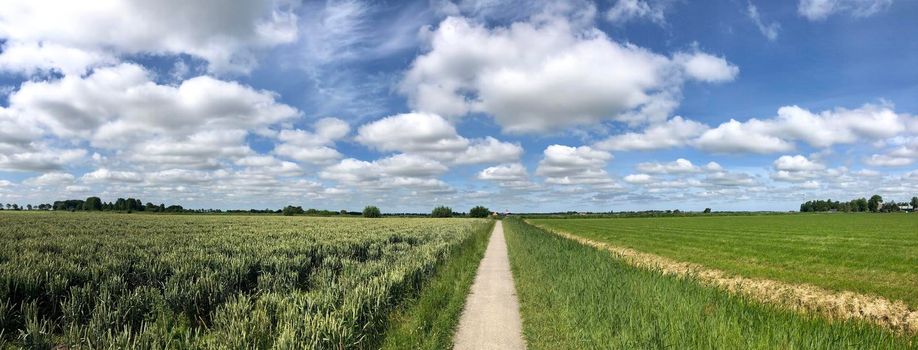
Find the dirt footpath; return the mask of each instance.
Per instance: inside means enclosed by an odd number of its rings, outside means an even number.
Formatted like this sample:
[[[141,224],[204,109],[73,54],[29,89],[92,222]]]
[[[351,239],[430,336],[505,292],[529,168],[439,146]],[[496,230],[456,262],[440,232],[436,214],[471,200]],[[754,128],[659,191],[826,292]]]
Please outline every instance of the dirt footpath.
[[[512,276],[501,222],[497,220],[483,259],[480,265],[462,314],[454,341],[454,349],[461,350],[470,349],[525,349],[525,343],[522,337],[519,307]]]

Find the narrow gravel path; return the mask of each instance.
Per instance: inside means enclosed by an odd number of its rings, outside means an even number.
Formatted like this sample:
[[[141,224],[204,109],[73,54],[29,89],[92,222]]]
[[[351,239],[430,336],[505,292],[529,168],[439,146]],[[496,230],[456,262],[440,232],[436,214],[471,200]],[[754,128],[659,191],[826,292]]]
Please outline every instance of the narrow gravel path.
[[[497,221],[484,256],[478,270],[459,323],[459,327],[454,340],[454,349],[460,350],[485,349],[525,349],[525,343],[522,337],[519,307],[508,257],[501,221]]]

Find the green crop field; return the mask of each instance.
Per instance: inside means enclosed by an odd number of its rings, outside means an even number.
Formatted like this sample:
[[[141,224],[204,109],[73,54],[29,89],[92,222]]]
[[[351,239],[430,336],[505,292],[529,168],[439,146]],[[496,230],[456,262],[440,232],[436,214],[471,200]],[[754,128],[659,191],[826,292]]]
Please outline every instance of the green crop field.
[[[262,216],[174,216],[71,213],[0,214],[0,347],[50,348],[56,346],[133,349],[154,348],[375,348],[382,344],[392,313],[405,305],[408,319],[412,310],[438,303],[422,291],[427,282],[456,252],[473,257],[463,259],[473,272],[492,223],[475,219],[375,219]],[[443,290],[464,296],[470,276],[454,285],[442,282],[433,283]],[[455,317],[462,305],[453,294],[446,303]],[[432,327],[441,334],[456,321],[439,320]]]
[[[504,228],[523,321],[523,331],[529,349],[840,349],[918,349],[918,337],[901,335],[863,322],[832,322],[813,315],[803,315],[757,303],[721,290],[704,286],[688,278],[680,278],[630,266],[611,254],[547,232],[519,220],[504,220]],[[605,220],[606,226],[616,222],[626,225],[655,222],[660,220]]]
[[[531,223],[619,246],[664,256],[677,260],[696,263],[742,276],[774,279],[794,283],[807,283],[834,290],[849,290],[904,301],[912,307],[918,307],[918,214],[825,214],[812,215],[726,216],[604,219],[528,219]]]

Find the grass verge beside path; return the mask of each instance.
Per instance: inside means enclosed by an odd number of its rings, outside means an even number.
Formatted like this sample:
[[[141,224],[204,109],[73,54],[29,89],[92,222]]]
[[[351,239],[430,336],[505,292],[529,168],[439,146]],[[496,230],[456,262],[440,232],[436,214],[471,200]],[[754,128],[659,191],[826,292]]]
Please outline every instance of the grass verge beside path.
[[[493,228],[493,223],[487,231],[477,232],[454,251],[416,297],[406,301],[389,316],[389,323],[383,339],[382,349],[452,349],[452,339],[468,294],[485,251]]]
[[[504,220],[505,233],[523,320],[523,332],[530,349],[653,348],[799,349],[815,349],[918,349],[918,338],[898,336],[889,331],[861,322],[832,322],[763,305],[714,288],[708,288],[688,279],[665,276],[660,273],[631,267],[610,254],[549,233],[515,219]]]

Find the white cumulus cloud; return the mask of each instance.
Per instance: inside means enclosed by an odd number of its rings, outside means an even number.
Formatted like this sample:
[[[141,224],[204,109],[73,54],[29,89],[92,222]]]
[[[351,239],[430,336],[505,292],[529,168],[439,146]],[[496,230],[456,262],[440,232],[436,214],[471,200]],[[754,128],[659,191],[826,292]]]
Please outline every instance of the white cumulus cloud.
[[[356,141],[381,151],[394,151],[419,154],[428,157],[456,164],[495,163],[511,162],[516,160],[524,153],[520,145],[500,141],[492,137],[471,140],[459,135],[454,126],[444,118],[436,114],[415,112],[390,116],[359,127]]]
[[[153,1],[117,0],[78,2],[63,0],[35,0],[31,1],[13,1],[0,3],[0,36],[6,40],[0,57],[0,68],[31,73],[42,70],[54,70],[69,74],[81,74],[91,67],[112,62],[116,56],[136,54],[187,54],[207,61],[209,70],[219,72],[249,72],[256,64],[256,51],[296,40],[297,17],[293,12],[296,6],[294,2],[269,0],[254,0],[234,1],[231,7],[219,0],[182,1],[176,0]]]
[[[815,162],[802,155],[783,155],[773,162],[775,172],[771,174],[771,178],[777,181],[790,182],[808,182],[818,178],[828,178],[827,173],[822,171],[826,168],[822,163]]]
[[[122,152],[123,157],[147,164],[162,163],[162,168],[181,164],[197,167],[217,167],[221,157],[233,158],[247,155],[252,152],[246,143],[247,135],[265,132],[268,127],[297,117],[301,114],[296,109],[276,101],[276,94],[240,84],[202,76],[183,81],[178,85],[161,85],[153,81],[151,72],[136,64],[121,64],[116,66],[96,69],[92,74],[85,76],[66,76],[58,80],[27,82],[9,96],[10,105],[5,113],[12,114],[18,131],[29,134],[34,139],[46,134],[73,141],[86,140],[94,147]]]
[[[613,157],[610,153],[587,146],[574,147],[562,145],[550,145],[543,152],[544,156],[538,165],[535,174],[539,176],[545,177],[545,182],[551,184],[574,185],[616,186],[604,168]]]
[[[677,116],[663,123],[655,124],[648,127],[641,133],[631,132],[610,137],[605,140],[598,142],[595,146],[600,149],[618,151],[638,150],[645,151],[670,148],[684,146],[690,140],[695,138],[708,130],[708,126],[701,123]]]
[[[545,132],[572,125],[593,123],[605,120],[618,120],[633,124],[665,120],[678,104],[682,83],[691,79],[707,82],[720,82],[734,79],[738,69],[722,58],[698,51],[681,53],[671,58],[634,45],[617,43],[598,30],[578,30],[563,18],[532,22],[518,22],[506,27],[489,28],[462,18],[450,17],[439,24],[436,29],[425,33],[431,50],[415,59],[400,86],[400,91],[407,95],[412,106],[417,110],[452,117],[462,116],[473,111],[490,114],[508,132]]]
[[[28,149],[15,151],[8,153],[0,153],[0,170],[41,172],[59,170],[64,168],[85,157],[87,152],[82,149],[66,149],[46,148],[40,146],[34,149]]]
[[[770,135],[761,131],[762,123],[754,119],[744,123],[731,119],[731,120],[705,132],[694,141],[694,145],[703,150],[718,153],[741,153],[745,152],[756,153],[770,153],[790,150],[794,148],[793,144],[778,137]]]
[[[32,186],[56,186],[72,184],[76,178],[72,174],[60,172],[49,172],[36,177],[30,178],[23,181],[24,184]]]
[[[815,147],[824,148],[839,144],[850,144],[863,139],[874,140],[892,137],[906,131],[906,122],[909,116],[897,114],[889,107],[868,104],[856,109],[839,108],[815,113],[797,106],[787,106],[779,108],[777,117],[769,119],[753,119],[743,122],[731,120],[705,132],[693,144],[704,150],[723,153],[736,152],[771,153],[788,151],[794,149],[794,141],[803,141]]]
[[[530,180],[526,167],[519,163],[513,163],[509,164],[503,164],[483,169],[477,174],[477,178],[481,180],[497,182],[501,187],[515,189],[538,189],[539,187]]]
[[[807,171],[820,170],[825,168],[824,165],[814,162],[801,155],[790,156],[788,155],[784,155],[774,161],[774,167],[776,170],[795,171]]]
[[[298,129],[289,129],[281,130],[278,135],[279,144],[275,146],[274,153],[301,162],[315,164],[329,164],[341,158],[341,154],[333,148],[334,142],[348,135],[350,128],[349,123],[337,118],[323,118],[314,123],[314,132]]]
[[[370,192],[380,192],[408,190],[442,194],[455,191],[443,181],[435,177],[445,172],[448,168],[435,160],[427,159],[416,155],[398,154],[393,156],[370,162],[349,158],[327,167],[320,172],[321,178]]]
[[[720,170],[720,166],[717,163],[711,162],[705,167],[700,167],[695,165],[690,161],[684,158],[680,158],[672,162],[667,163],[649,162],[639,163],[636,167],[638,170],[644,173],[655,174],[680,174],[695,173],[707,170],[715,171]]]
[[[696,80],[713,83],[731,81],[739,74],[739,68],[729,63],[726,59],[705,53],[701,52],[695,52],[693,53],[679,53],[674,56],[674,61],[681,65],[688,76]]]
[[[655,180],[653,177],[647,174],[630,174],[623,177],[623,180],[628,183],[635,184],[648,184],[654,182]]]
[[[80,178],[82,182],[91,183],[108,183],[112,182],[133,183],[139,183],[144,181],[143,177],[140,173],[128,171],[122,171],[110,170],[103,167],[92,172],[86,173]]]

